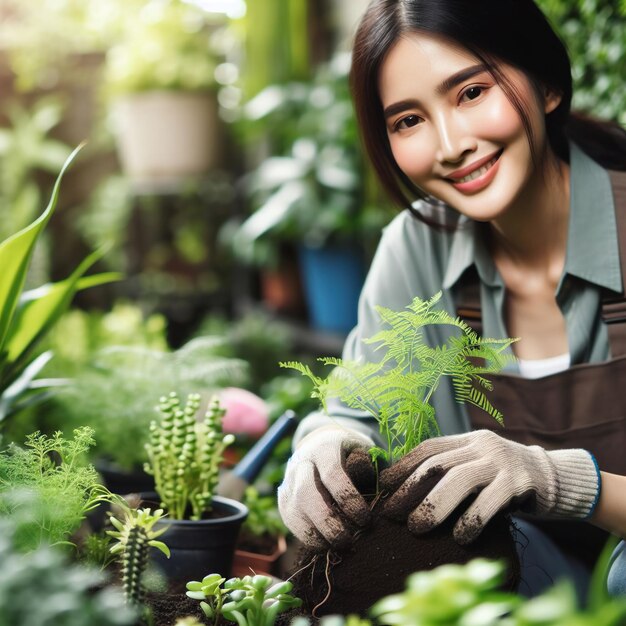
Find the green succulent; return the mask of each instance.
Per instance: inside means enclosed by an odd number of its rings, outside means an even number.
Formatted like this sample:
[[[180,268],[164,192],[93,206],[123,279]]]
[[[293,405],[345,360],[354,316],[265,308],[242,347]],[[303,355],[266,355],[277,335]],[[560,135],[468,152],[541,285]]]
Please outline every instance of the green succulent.
[[[160,422],[152,421],[150,429],[150,440],[146,447],[148,461],[144,467],[145,471],[154,476],[156,490],[161,500],[162,505],[173,519],[184,519],[190,509],[190,519],[197,520],[210,510],[213,494],[217,485],[219,469],[226,447],[235,441],[232,434],[223,435],[222,420],[225,410],[221,408],[217,396],[212,399],[202,421],[197,421],[196,417],[200,404],[200,394],[189,394],[184,408],[177,394],[173,392],[161,398],[158,408],[162,416]]]
[[[262,575],[248,576],[226,580],[218,574],[207,575],[202,581],[192,581],[187,584],[187,596],[201,601],[201,606],[206,616],[217,624],[220,616],[241,626],[273,626],[279,614],[302,605],[302,600],[291,595],[293,585],[288,581],[282,581],[274,584],[271,577]]]
[[[106,533],[117,540],[110,549],[111,554],[116,555],[119,559],[121,564],[123,589],[127,603],[138,609],[141,613],[142,624],[152,624],[151,609],[145,604],[145,589],[143,583],[143,576],[147,566],[150,547],[158,549],[169,558],[170,552],[166,544],[156,539],[166,531],[167,527],[154,531],[153,527],[163,516],[164,512],[160,509],[153,511],[149,508],[143,509],[134,509],[124,506],[123,511],[124,515],[121,520],[110,514],[110,521],[115,529]]]

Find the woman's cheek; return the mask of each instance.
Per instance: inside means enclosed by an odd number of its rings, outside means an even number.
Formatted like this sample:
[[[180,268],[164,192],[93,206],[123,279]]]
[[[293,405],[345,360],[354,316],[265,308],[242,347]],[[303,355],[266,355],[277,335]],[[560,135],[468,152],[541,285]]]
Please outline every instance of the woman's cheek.
[[[518,137],[525,134],[524,128],[518,112],[506,98],[502,97],[492,103],[488,110],[482,110],[480,113],[480,118],[481,125],[485,130],[483,137],[497,142]]]
[[[427,177],[432,170],[434,157],[431,150],[421,142],[412,141],[409,139],[402,139],[394,141],[392,138],[391,143],[392,153],[398,166],[402,171],[406,175],[414,182],[419,185],[420,181]]]

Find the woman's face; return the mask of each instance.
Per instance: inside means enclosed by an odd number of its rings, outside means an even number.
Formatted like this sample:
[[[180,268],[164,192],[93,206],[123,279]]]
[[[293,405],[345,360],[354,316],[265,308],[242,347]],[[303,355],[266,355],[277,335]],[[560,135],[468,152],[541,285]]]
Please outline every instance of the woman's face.
[[[530,145],[520,116],[492,75],[468,52],[431,35],[413,34],[400,39],[389,52],[382,66],[379,78],[379,88],[391,150],[400,169],[425,193],[440,199],[467,216],[480,221],[490,221],[498,218],[512,206],[522,205],[526,192],[540,176],[533,164]],[[504,64],[500,69],[518,94],[530,114],[531,126],[538,151],[541,155],[546,141],[544,115],[558,104],[558,98],[547,98],[545,103],[539,103],[529,81],[522,72]]]

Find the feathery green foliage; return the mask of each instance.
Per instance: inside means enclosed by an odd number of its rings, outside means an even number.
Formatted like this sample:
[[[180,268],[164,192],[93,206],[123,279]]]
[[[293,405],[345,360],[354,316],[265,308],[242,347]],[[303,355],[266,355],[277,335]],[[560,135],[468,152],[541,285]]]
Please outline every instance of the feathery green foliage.
[[[97,444],[92,453],[94,458],[103,457],[126,469],[141,467],[146,460],[145,445],[149,438],[149,426],[154,417],[153,403],[146,402],[146,398],[158,398],[165,390],[174,390],[182,397],[196,390],[209,395],[228,385],[240,386],[245,385],[247,365],[240,359],[223,356],[224,340],[218,336],[194,338],[176,350],[171,351],[137,345],[109,345],[99,349],[81,369],[70,383],[56,393],[51,404],[51,412],[45,416],[47,429],[75,427],[86,424],[96,429]]]
[[[434,408],[429,402],[443,377],[452,378],[456,401],[478,406],[501,424],[504,417],[490,402],[485,392],[493,388],[487,376],[499,371],[515,358],[507,349],[516,339],[483,339],[463,321],[435,307],[441,297],[441,291],[427,301],[417,298],[404,311],[395,311],[382,307],[376,307],[384,327],[365,342],[376,346],[384,354],[379,362],[353,362],[327,357],[319,358],[321,362],[334,368],[327,378],[316,376],[308,366],[297,362],[280,363],[282,367],[293,368],[310,378],[314,385],[313,397],[319,398],[325,409],[329,398],[338,398],[352,408],[362,410],[376,419],[388,449],[374,448],[370,451],[374,459],[381,457],[391,462],[403,456],[425,439],[439,434]],[[450,326],[457,330],[444,345],[432,347],[427,344],[423,332],[425,327],[433,324]]]
[[[156,490],[160,497],[162,505],[173,519],[185,519],[186,511],[191,508],[190,520],[199,520],[205,512],[211,511],[211,502],[218,480],[219,465],[222,461],[225,448],[235,440],[233,434],[223,435],[222,420],[225,410],[221,408],[217,397],[213,397],[201,423],[195,419],[200,405],[200,395],[189,394],[184,408],[175,392],[161,398],[158,408],[162,415],[161,422],[152,421],[150,429],[150,441],[146,446],[148,461],[144,466],[145,471],[154,476]]]
[[[72,533],[76,531],[87,513],[105,501],[110,501],[113,496],[99,481],[99,477],[94,467],[84,463],[86,451],[94,444],[92,428],[84,427],[74,430],[74,439],[66,440],[60,430],[50,437],[37,431],[26,437],[24,449],[12,443],[7,450],[0,452],[0,515],[15,516],[20,519],[20,525],[15,537],[15,545],[25,551],[34,549],[44,541],[52,544],[67,543]]]
[[[167,531],[167,526],[156,531],[152,528],[165,514],[160,508],[152,512],[150,508],[142,509],[133,509],[125,507],[122,521],[111,515],[110,520],[116,530],[106,532],[117,540],[111,548],[111,553],[119,557],[122,568],[122,579],[124,592],[127,602],[142,611],[144,622],[150,623],[149,609],[145,605],[145,590],[143,586],[142,579],[148,560],[148,553],[151,546],[163,552],[169,559],[170,553],[169,548],[161,541],[157,541],[158,537]]]

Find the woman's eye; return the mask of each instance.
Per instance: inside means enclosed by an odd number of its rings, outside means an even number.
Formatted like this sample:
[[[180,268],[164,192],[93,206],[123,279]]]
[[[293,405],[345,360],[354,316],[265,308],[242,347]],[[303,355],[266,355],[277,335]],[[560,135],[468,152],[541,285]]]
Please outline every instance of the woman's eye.
[[[468,88],[462,95],[461,99],[470,101],[475,99],[479,97],[483,93],[484,89],[478,86],[474,86]]]
[[[394,128],[396,130],[400,130],[410,128],[415,126],[419,124],[421,119],[418,115],[410,115],[401,119],[395,123]]]

